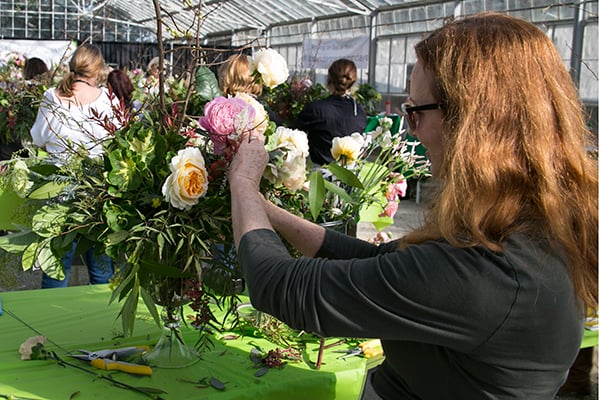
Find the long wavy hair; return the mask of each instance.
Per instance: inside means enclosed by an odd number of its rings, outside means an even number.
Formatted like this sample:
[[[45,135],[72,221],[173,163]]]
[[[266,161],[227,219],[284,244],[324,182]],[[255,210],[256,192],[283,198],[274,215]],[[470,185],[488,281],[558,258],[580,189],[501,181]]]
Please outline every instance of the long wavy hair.
[[[262,94],[262,85],[256,82],[252,74],[251,67],[251,63],[247,55],[241,54],[236,54],[229,57],[218,69],[218,79],[220,88],[224,95],[234,95],[239,92],[243,92],[259,96]]]
[[[415,46],[417,58],[434,76],[434,96],[443,106],[443,124],[445,156],[440,169],[440,187],[430,206],[424,226],[403,238],[406,244],[441,238],[458,247],[484,246],[494,251],[502,251],[502,243],[507,236],[521,232],[546,239],[563,249],[576,293],[590,307],[598,307],[598,162],[586,152],[591,137],[577,91],[553,43],[540,29],[528,22],[497,13],[483,13],[447,23]]]
[[[100,48],[91,44],[87,43],[78,47],[71,57],[69,64],[69,72],[65,75],[63,79],[57,86],[59,92],[62,96],[69,97],[73,96],[73,85],[76,79],[81,78],[95,78],[97,83],[101,83],[105,77],[106,65],[103,57]]]

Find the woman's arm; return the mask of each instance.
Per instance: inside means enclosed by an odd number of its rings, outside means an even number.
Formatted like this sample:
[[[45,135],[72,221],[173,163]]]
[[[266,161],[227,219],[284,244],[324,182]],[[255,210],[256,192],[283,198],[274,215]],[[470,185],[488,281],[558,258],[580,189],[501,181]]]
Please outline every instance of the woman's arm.
[[[242,138],[236,154],[233,159],[228,172],[228,179],[230,184],[232,221],[235,245],[239,248],[240,241],[246,232],[258,229],[266,229],[273,230],[265,209],[264,199],[259,191],[259,184],[264,170],[268,161],[268,156],[264,147],[264,135],[253,134]]]
[[[305,256],[314,257],[322,245],[325,235],[325,228],[306,220],[278,207],[274,204],[264,199],[265,208],[271,224],[274,229]]]

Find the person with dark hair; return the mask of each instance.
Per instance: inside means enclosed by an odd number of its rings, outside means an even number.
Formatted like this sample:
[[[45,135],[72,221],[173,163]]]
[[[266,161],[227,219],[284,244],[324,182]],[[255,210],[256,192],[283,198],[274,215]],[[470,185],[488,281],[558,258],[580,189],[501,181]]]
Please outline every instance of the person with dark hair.
[[[28,94],[21,99],[22,103],[19,109],[19,115],[15,118],[22,119],[27,119],[26,116],[35,116],[39,99],[34,93],[36,93],[33,89],[41,83],[35,81],[49,71],[45,62],[39,58],[34,57],[26,59],[23,71],[24,86],[23,91]],[[23,139],[20,134],[13,129],[10,133],[10,140],[6,143],[0,144],[0,160],[7,160],[17,153],[21,156],[28,156],[27,151],[23,150]]]
[[[26,60],[23,73],[24,73],[24,80],[29,81],[35,79],[44,74],[48,72],[49,70],[45,62],[41,58],[33,57]]]
[[[87,152],[90,157],[100,157],[103,153],[102,142],[109,139],[109,132],[99,123],[98,118],[105,118],[113,119],[113,123],[118,124],[114,117],[113,110],[118,104],[117,100],[111,101],[108,90],[99,86],[104,81],[106,66],[100,50],[96,45],[82,44],[73,54],[69,63],[69,71],[55,88],[50,88],[44,93],[31,134],[34,144],[46,150],[58,165],[68,161],[71,152]],[[113,273],[113,263],[107,255],[95,255],[93,247],[84,253],[91,284],[107,283]],[[61,259],[66,277],[62,280],[54,279],[44,273],[42,279],[42,288],[67,287],[70,269],[77,245],[74,241],[72,246]]]
[[[327,164],[333,161],[331,153],[333,138],[348,136],[356,132],[362,133],[366,127],[366,114],[363,108],[350,94],[350,90],[357,80],[357,70],[353,61],[346,59],[339,59],[332,63],[328,70],[327,85],[330,95],[324,99],[320,99],[306,105],[298,116],[295,124],[297,128],[306,132],[308,136],[310,157],[313,163],[318,165]]]
[[[107,85],[110,91],[112,91],[119,100],[124,102],[126,106],[130,106],[132,99],[132,94],[134,90],[133,84],[130,79],[125,72],[119,69],[114,69],[108,74],[107,81]]]
[[[107,75],[107,85],[110,91],[123,103],[125,107],[128,107],[133,110],[138,111],[141,107],[141,103],[133,98],[134,87],[132,82],[127,73],[119,69],[114,69]]]
[[[366,376],[362,399],[509,399],[552,400],[565,380],[582,342],[587,307],[598,307],[598,163],[585,151],[590,139],[583,108],[576,89],[560,55],[546,33],[532,23],[501,13],[481,13],[449,21],[418,42],[409,96],[401,110],[411,133],[426,147],[433,177],[439,181],[422,225],[401,239],[378,246],[325,228],[290,213],[267,201],[260,193],[261,178],[269,159],[264,146],[265,136],[255,133],[243,136],[228,172],[235,244],[253,306],[296,328],[326,336],[380,338],[386,359]],[[276,232],[303,253],[303,258],[292,257]]]

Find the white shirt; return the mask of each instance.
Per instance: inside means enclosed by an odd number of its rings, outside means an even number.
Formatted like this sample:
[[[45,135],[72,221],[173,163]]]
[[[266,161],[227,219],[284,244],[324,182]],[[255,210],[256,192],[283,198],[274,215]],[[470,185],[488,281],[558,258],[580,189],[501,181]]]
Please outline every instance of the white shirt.
[[[104,88],[96,100],[88,104],[80,105],[62,100],[57,96],[55,88],[50,88],[44,94],[35,121],[30,132],[35,145],[46,149],[48,153],[59,159],[66,159],[74,151],[85,149],[92,158],[102,155],[102,142],[109,137],[109,133],[101,125],[92,111],[93,109],[102,121],[107,117],[111,122],[116,124],[112,106],[118,107],[119,101],[115,98],[112,103],[108,91]]]

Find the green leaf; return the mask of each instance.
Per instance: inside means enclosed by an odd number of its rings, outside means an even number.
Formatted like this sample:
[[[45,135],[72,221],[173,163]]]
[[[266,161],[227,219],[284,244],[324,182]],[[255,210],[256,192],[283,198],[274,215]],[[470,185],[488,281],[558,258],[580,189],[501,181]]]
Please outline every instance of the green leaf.
[[[119,230],[121,231],[114,232],[108,235],[107,240],[107,245],[115,245],[127,240],[130,234],[129,231],[123,230]]]
[[[137,308],[138,301],[140,288],[138,279],[136,279],[132,288],[120,312],[120,315],[122,319],[122,325],[124,332],[125,336],[131,336],[133,330]]]
[[[33,199],[46,199],[54,197],[61,193],[67,184],[63,183],[61,184],[54,182],[49,182],[35,190],[27,197]]]
[[[23,250],[21,258],[21,263],[23,270],[28,270],[34,266],[36,262],[37,258],[37,251],[39,244],[38,242],[32,243]]]
[[[121,151],[115,150],[109,154],[111,169],[108,175],[107,180],[110,184],[116,186],[119,191],[126,191],[136,189],[141,182],[141,180],[137,173],[135,160],[131,157],[125,154],[122,154]]]
[[[309,174],[309,192],[308,199],[309,207],[313,220],[316,221],[321,211],[323,205],[325,194],[325,190],[324,179],[321,173],[317,169]]]
[[[148,292],[144,287],[141,287],[141,296],[148,310],[159,327],[161,326],[161,320],[157,310],[155,302],[151,295]]]
[[[32,219],[32,230],[40,236],[48,238],[58,236],[63,231],[63,226],[67,220],[70,211],[70,207],[60,204],[50,204],[43,207],[35,213]]]
[[[356,202],[348,193],[345,189],[329,181],[325,180],[324,183],[326,189],[331,192],[338,196],[343,202],[351,204]]]
[[[204,101],[211,101],[216,97],[221,95],[222,93],[219,87],[218,81],[216,77],[212,71],[207,67],[201,67],[197,69],[195,80],[196,92],[199,97]]]
[[[325,166],[325,168],[332,172],[336,178],[346,185],[357,188],[362,189],[363,185],[355,174],[349,170],[343,167],[333,163],[332,163]]]
[[[54,254],[50,246],[50,241],[45,241],[40,243],[37,250],[37,262],[42,270],[49,276],[54,279],[61,280],[65,278],[64,268],[62,264],[61,259]],[[29,248],[26,250],[29,251]]]
[[[16,254],[21,253],[32,243],[36,242],[39,237],[33,232],[28,230],[3,236],[0,237],[0,249],[1,249],[10,253],[14,253]]]

